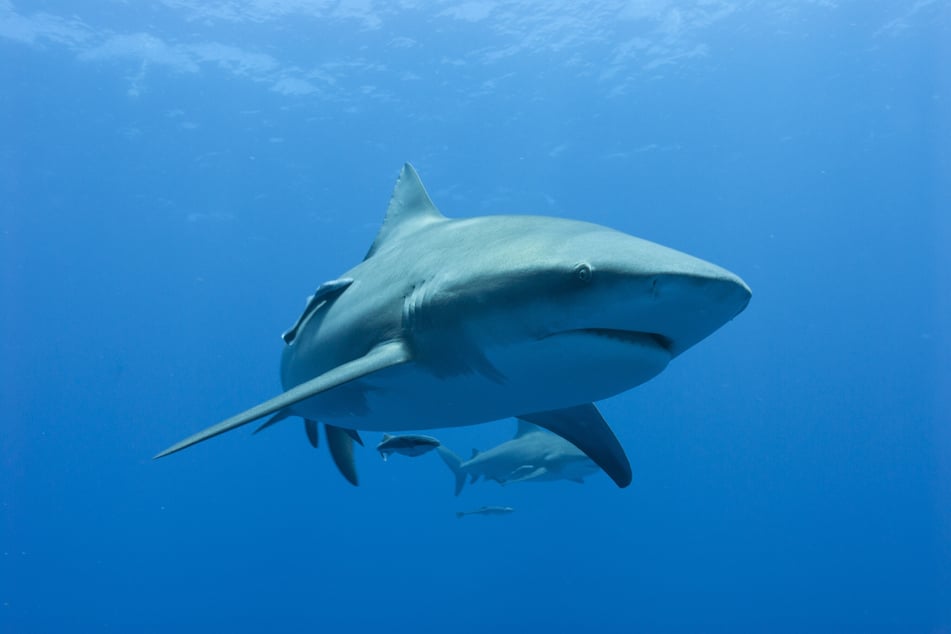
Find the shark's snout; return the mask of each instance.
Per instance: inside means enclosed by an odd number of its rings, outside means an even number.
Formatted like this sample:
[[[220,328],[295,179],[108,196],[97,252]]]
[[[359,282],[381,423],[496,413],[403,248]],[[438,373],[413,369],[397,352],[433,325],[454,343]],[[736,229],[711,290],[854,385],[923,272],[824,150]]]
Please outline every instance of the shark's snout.
[[[648,301],[642,307],[644,321],[643,330],[656,333],[669,341],[668,349],[674,357],[711,334],[740,313],[750,301],[751,291],[742,279],[730,272],[709,264],[709,270],[684,273],[663,273],[652,276],[649,283]]]
[[[652,277],[649,283],[651,299],[662,302],[666,300],[682,298],[686,296],[694,297],[697,304],[706,304],[735,306],[739,311],[747,305],[751,297],[751,291],[743,280],[726,270],[719,269],[715,275],[674,273],[670,274],[659,274]]]

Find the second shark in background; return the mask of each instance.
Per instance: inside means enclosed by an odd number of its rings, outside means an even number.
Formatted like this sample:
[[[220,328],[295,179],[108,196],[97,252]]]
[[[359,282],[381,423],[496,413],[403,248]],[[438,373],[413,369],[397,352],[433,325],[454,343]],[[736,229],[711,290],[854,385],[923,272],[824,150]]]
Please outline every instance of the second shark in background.
[[[470,460],[465,460],[443,445],[437,446],[436,451],[455,476],[455,495],[460,495],[468,475],[473,483],[482,477],[504,484],[517,482],[567,480],[582,483],[584,478],[597,472],[599,467],[579,449],[564,439],[524,420],[518,419],[517,431],[512,439],[483,452],[474,451]]]

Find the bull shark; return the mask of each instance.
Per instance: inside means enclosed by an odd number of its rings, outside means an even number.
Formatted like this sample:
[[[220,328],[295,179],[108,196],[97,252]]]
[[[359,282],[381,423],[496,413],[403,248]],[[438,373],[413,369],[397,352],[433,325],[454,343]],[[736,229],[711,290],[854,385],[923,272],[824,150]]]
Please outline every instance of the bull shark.
[[[270,415],[275,422],[293,416],[303,418],[309,436],[318,421],[324,424],[332,457],[348,481],[358,484],[353,454],[354,430],[403,431],[478,424],[514,416],[556,433],[583,451],[622,488],[631,484],[631,469],[624,450],[594,404],[639,385],[659,374],[672,360],[737,316],[747,306],[752,292],[736,274],[695,257],[597,224],[554,217],[509,215],[449,219],[436,208],[411,164],[403,165],[381,227],[365,258],[342,276],[319,286],[292,327],[284,333],[280,377],[284,392],[170,446],[155,457],[162,457]]]
[[[518,420],[517,432],[512,439],[483,452],[474,449],[471,459],[464,461],[448,447],[442,445],[436,448],[439,455],[455,476],[455,495],[460,495],[468,475],[473,483],[482,477],[504,484],[533,481],[551,481],[564,479],[582,483],[583,478],[598,471],[597,465],[583,452],[562,438],[524,420]]]

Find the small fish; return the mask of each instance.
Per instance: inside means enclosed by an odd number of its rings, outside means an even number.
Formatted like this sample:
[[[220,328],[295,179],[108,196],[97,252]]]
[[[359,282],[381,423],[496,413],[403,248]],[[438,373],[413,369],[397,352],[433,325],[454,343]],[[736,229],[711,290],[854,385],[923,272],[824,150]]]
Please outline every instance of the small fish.
[[[461,519],[463,517],[467,515],[506,515],[514,512],[514,508],[506,506],[483,506],[478,509],[470,511],[456,511],[456,517]]]
[[[376,447],[385,462],[389,455],[395,453],[413,457],[422,455],[440,446],[440,441],[430,436],[422,435],[403,435],[395,436],[384,433],[382,441]]]

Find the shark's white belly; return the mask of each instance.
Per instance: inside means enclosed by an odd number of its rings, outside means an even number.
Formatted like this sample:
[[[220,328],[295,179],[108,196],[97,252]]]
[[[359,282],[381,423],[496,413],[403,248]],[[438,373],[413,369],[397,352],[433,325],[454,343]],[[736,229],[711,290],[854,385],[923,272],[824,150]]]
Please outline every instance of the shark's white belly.
[[[298,403],[290,409],[297,415],[346,428],[375,431],[399,431],[471,425],[523,414],[558,409],[601,400],[637,386],[661,372],[670,360],[670,354],[661,346],[648,340],[641,342],[619,341],[610,338],[581,333],[571,333],[540,340],[484,348],[485,357],[502,376],[498,378],[476,370],[458,372],[449,376],[439,376],[424,364],[412,362],[376,372],[371,376]]]

